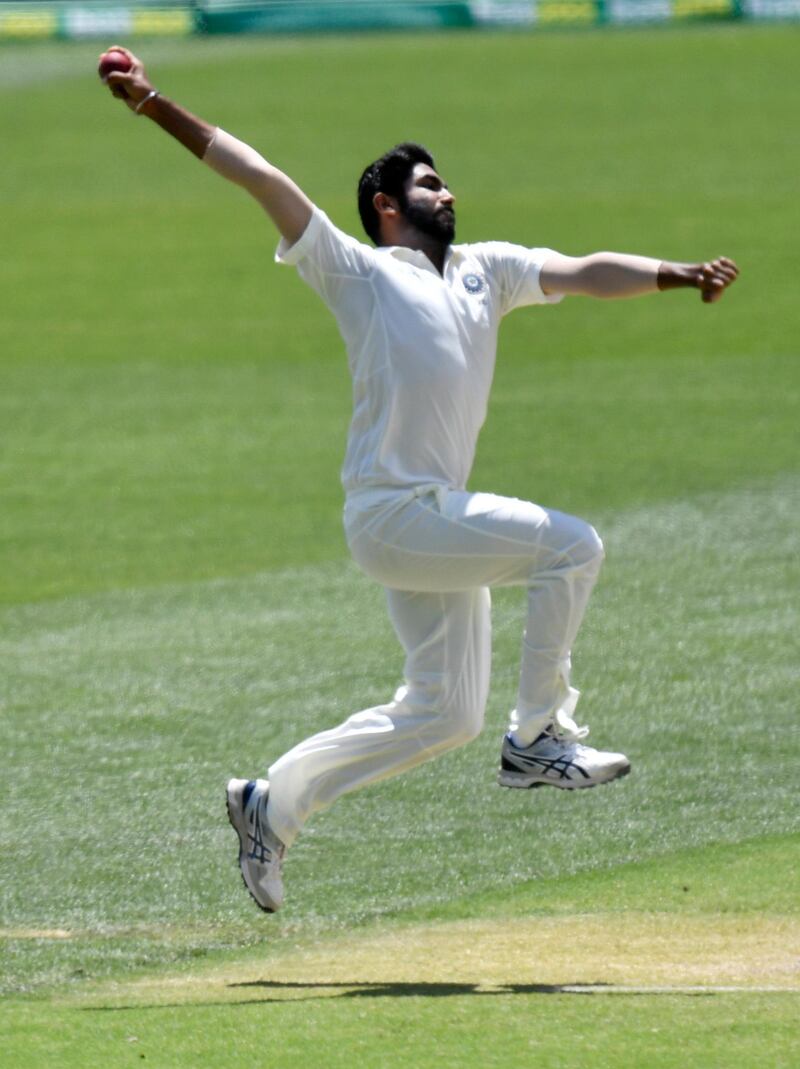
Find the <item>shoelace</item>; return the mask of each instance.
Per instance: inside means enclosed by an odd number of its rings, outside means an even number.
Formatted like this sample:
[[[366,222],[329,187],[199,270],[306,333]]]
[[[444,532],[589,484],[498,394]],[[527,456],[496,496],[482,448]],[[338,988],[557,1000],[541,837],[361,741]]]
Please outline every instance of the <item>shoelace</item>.
[[[561,741],[577,742],[587,737],[590,730],[588,726],[579,727],[573,719],[565,712],[561,709],[556,711],[553,722],[547,730],[551,736]]]

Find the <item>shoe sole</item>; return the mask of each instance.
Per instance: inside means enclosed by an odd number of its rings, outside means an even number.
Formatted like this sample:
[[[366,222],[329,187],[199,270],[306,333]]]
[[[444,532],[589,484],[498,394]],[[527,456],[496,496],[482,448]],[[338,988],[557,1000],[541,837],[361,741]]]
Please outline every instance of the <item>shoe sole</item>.
[[[541,776],[533,776],[523,773],[517,773],[501,769],[498,773],[497,781],[500,786],[515,789],[532,789],[549,786],[564,790],[584,790],[607,784],[629,775],[632,766],[628,763],[606,779],[589,782],[585,780],[581,781],[558,780]]]
[[[276,912],[275,908],[264,905],[259,899],[253,889],[248,882],[242,860],[245,854],[247,838],[247,834],[244,816],[244,810],[241,804],[241,796],[245,786],[248,781],[231,779],[228,784],[226,790],[226,808],[229,821],[239,839],[239,848],[238,865],[243,884],[251,897],[256,904],[263,912],[271,914]]]

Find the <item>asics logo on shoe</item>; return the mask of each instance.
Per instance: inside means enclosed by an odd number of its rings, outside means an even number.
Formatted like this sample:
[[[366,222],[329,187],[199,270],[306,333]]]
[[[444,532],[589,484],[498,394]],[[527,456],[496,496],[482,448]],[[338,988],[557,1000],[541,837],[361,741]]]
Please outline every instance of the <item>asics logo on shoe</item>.
[[[588,773],[578,764],[565,756],[549,759],[543,757],[519,753],[513,753],[513,760],[520,766],[534,769],[539,768],[544,774],[555,773],[558,777],[568,779],[570,770],[574,769],[586,779],[590,778]],[[508,763],[507,768],[514,768],[512,764]]]
[[[517,748],[508,735],[503,742],[498,780],[501,786],[527,788],[548,785],[569,790],[598,785],[626,775],[630,772],[630,762],[623,754],[599,751],[572,740],[576,734],[582,738],[586,733],[586,729],[578,729],[565,739],[551,730],[544,731],[528,748]]]
[[[248,832],[248,848],[247,857],[260,863],[268,863],[272,861],[273,857],[273,851],[264,841],[262,833],[261,823],[256,813],[249,818],[254,825],[254,832]]]

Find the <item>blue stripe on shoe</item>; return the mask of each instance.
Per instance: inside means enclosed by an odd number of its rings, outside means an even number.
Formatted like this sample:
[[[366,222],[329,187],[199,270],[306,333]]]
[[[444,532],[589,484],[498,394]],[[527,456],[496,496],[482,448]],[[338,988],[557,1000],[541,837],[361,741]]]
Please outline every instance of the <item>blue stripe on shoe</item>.
[[[248,781],[244,788],[242,796],[242,804],[243,808],[246,808],[252,793],[256,786],[256,781]]]

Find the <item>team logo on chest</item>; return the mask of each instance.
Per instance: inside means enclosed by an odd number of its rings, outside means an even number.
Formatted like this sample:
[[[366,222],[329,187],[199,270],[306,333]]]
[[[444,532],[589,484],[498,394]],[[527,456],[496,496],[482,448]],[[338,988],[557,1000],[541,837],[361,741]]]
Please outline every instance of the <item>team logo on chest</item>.
[[[462,282],[467,292],[471,294],[479,294],[484,292],[486,288],[486,282],[484,276],[473,273],[468,273],[462,276]]]

